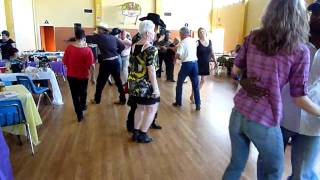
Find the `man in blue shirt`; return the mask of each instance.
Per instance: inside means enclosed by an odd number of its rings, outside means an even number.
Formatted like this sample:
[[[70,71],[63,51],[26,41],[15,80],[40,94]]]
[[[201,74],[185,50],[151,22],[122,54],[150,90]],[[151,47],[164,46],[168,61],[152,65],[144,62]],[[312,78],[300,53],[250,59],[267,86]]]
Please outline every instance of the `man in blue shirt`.
[[[98,33],[90,36],[86,36],[87,43],[97,44],[100,51],[99,59],[100,63],[99,72],[97,80],[95,96],[92,103],[96,104],[100,104],[101,100],[101,95],[104,87],[109,77],[111,74],[113,78],[118,89],[119,94],[120,94],[118,102],[115,102],[115,104],[125,105],[126,101],[125,93],[124,91],[122,82],[120,76],[120,63],[118,60],[119,54],[126,48],[120,41],[120,40],[113,36],[108,33],[108,26],[102,22],[98,27]]]

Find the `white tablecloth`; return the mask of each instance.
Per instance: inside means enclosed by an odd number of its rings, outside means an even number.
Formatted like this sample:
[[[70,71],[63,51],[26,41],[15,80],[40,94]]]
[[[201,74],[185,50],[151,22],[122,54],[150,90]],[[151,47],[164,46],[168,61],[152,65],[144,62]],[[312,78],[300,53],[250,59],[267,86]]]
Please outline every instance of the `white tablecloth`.
[[[0,77],[2,81],[17,81],[16,76],[22,75],[25,76],[27,75],[28,76],[33,80],[49,80],[51,84],[53,95],[53,104],[58,105],[62,105],[63,103],[61,92],[56,78],[55,74],[52,70],[48,68],[47,71],[41,71],[37,73],[0,73]]]

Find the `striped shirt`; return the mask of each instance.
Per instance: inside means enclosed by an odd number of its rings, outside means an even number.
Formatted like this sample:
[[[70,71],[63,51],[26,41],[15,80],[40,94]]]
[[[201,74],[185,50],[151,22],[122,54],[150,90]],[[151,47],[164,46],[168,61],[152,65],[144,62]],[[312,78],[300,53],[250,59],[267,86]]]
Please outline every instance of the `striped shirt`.
[[[235,60],[235,66],[247,71],[247,77],[254,77],[260,79],[256,83],[258,86],[269,90],[269,96],[261,98],[257,103],[253,98],[248,96],[244,89],[241,88],[234,98],[235,108],[242,114],[253,121],[269,127],[278,126],[282,117],[282,109],[283,107],[281,93],[283,87],[289,82],[290,88],[290,94],[293,98],[307,95],[307,85],[310,61],[310,55],[308,47],[302,43],[292,54],[284,53],[278,53],[277,55],[269,56],[257,49],[257,47],[252,42],[251,34],[241,49]]]

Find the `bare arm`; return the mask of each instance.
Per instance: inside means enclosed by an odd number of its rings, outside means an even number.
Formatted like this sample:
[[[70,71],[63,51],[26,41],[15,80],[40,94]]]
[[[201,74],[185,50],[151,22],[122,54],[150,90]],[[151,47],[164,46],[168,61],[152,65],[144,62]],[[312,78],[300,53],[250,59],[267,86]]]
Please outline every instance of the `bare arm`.
[[[126,46],[131,46],[132,45],[132,41],[131,41],[127,39],[124,40],[120,39],[121,42]]]
[[[314,103],[306,96],[300,96],[302,97],[297,97],[293,98],[293,100],[296,105],[304,110],[309,113],[315,116],[320,116],[320,107]]]

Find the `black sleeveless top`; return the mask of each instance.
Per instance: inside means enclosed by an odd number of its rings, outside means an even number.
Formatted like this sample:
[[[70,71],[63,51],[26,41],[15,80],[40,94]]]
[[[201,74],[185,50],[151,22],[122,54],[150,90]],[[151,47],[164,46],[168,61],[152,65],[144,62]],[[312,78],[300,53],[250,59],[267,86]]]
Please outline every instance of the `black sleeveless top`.
[[[205,62],[209,62],[211,58],[212,54],[212,44],[211,40],[209,40],[209,44],[206,48],[200,41],[201,40],[198,40],[198,44],[199,44],[197,48],[197,53],[198,63],[200,63],[204,61]]]
[[[199,46],[198,44],[197,50],[198,66],[198,74],[201,76],[205,76],[210,75],[210,67],[209,63],[212,55],[212,44],[211,40],[209,40],[209,44],[206,48],[198,39]]]

